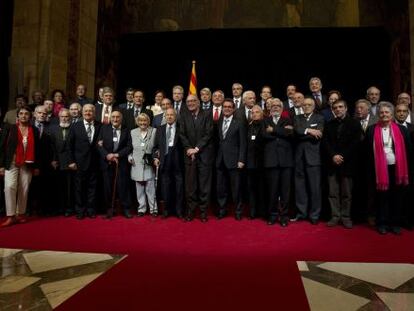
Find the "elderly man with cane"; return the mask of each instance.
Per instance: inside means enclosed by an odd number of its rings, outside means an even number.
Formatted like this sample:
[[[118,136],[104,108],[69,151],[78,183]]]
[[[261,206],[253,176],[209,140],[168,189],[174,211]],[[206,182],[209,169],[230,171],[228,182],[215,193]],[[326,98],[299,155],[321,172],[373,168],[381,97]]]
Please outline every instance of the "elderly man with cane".
[[[110,219],[114,214],[114,209],[116,194],[118,194],[125,218],[133,218],[129,212],[130,204],[130,196],[128,184],[129,171],[128,156],[132,149],[132,145],[130,132],[126,127],[122,127],[122,112],[115,110],[111,112],[110,120],[110,124],[102,126],[98,139],[98,148],[100,155],[100,165],[103,175],[105,201],[107,205],[107,213],[106,218]]]

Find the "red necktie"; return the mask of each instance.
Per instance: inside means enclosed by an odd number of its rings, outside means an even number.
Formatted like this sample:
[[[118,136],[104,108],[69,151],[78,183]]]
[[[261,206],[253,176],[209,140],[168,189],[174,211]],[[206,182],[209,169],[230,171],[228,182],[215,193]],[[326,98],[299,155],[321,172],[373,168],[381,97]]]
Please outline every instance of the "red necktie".
[[[218,121],[219,117],[218,108],[215,108],[214,115],[213,114],[213,119],[214,121]]]

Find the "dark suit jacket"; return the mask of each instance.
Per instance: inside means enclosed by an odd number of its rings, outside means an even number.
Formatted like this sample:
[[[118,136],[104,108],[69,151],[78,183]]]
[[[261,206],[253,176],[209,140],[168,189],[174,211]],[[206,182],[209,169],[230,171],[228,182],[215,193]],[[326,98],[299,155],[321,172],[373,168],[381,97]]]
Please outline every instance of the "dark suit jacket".
[[[126,101],[125,103],[121,103],[118,107],[120,109],[124,110],[128,110],[127,107],[128,105]]]
[[[157,128],[161,126],[162,120],[164,115],[164,111],[163,113],[161,113],[155,116],[153,120],[152,125],[153,128]]]
[[[168,147],[167,148],[166,135],[166,131],[167,123],[158,128],[156,132],[156,137],[153,151],[154,150],[153,154],[154,158],[158,158],[160,160],[160,164],[159,168],[161,172],[164,169],[166,152]],[[180,124],[176,123],[176,132],[174,138],[174,145],[170,148],[169,152],[172,157],[172,163],[174,163],[175,169],[182,171],[184,166],[183,165],[183,147],[181,142],[180,135],[179,125]]]
[[[17,142],[17,127],[14,123],[14,125],[8,125],[2,129],[0,137],[0,167],[4,167],[7,171],[10,167],[16,152]],[[41,155],[39,145],[39,132],[37,128],[32,126],[33,130],[34,137],[35,151],[35,162],[27,165],[34,168],[39,168],[39,160],[41,159]]]
[[[283,106],[284,110],[288,111],[288,109],[289,111],[291,107],[289,105],[289,100],[287,99],[283,101]]]
[[[102,109],[104,109],[104,105],[96,105],[95,112],[95,117],[98,122],[102,123],[103,119],[102,121]],[[112,111],[113,111],[118,108],[114,103],[112,106]],[[110,115],[109,117],[109,122],[110,120]]]
[[[272,117],[267,117],[263,122],[262,135],[264,139],[264,164],[263,162],[265,168],[283,167],[294,167],[293,157],[292,142],[293,134],[293,130],[285,129],[285,126],[292,125],[292,120],[285,118],[280,117],[277,123],[278,124],[274,124]],[[269,126],[273,127],[273,131],[269,134],[265,129]]]
[[[263,148],[264,140],[262,134],[263,121],[254,121],[248,125],[247,130],[247,143],[246,166],[247,169],[254,169],[263,167]]]
[[[126,110],[123,110],[123,125],[124,125],[130,130],[137,128],[134,115],[134,109],[130,109]],[[153,116],[153,112],[149,109],[147,109],[144,107],[141,108],[141,113],[145,113],[149,116],[150,120],[150,125],[152,124]]]
[[[114,146],[113,139],[113,129],[111,124],[106,125],[102,125],[98,137],[98,149],[100,156],[100,166],[102,170],[106,170],[108,167],[108,162],[105,157],[110,153],[119,153],[119,159],[118,157],[119,164],[120,171],[125,173],[128,166],[128,156],[132,151],[132,141],[130,133],[130,130],[124,127],[121,127],[121,132],[118,147],[116,151],[113,150]]]
[[[299,115],[295,116],[294,123],[294,127],[296,138],[295,161],[298,162],[302,161],[303,156],[304,157],[307,165],[312,166],[317,166],[321,165],[320,146],[320,139],[317,139],[310,135],[305,133],[306,128],[317,129],[323,131],[324,125],[324,121],[323,116],[319,114],[314,112],[308,122],[305,115]]]
[[[207,113],[200,110],[195,121],[193,117],[189,112],[182,114],[179,123],[180,133],[180,137],[185,153],[188,149],[198,147],[200,151],[196,156],[202,163],[207,164],[211,164],[213,160],[213,153],[212,134],[213,128],[212,123],[212,119]],[[186,163],[190,163],[192,160],[185,155],[185,159]]]
[[[234,113],[234,117],[240,121],[247,127],[248,121],[246,117],[245,106],[243,105],[238,109],[236,109]]]
[[[322,142],[322,149],[324,153],[324,161],[328,170],[328,175],[339,171],[348,176],[352,176],[356,168],[356,153],[362,132],[360,124],[358,121],[347,116],[342,120],[334,119],[325,124],[324,132]],[[339,166],[333,163],[332,159],[334,155],[341,155],[344,159],[344,163]]]
[[[54,126],[51,126],[49,131],[50,135],[53,154],[53,161],[58,161],[59,169],[63,170],[68,168],[68,166],[70,159],[69,136],[71,125],[67,129],[66,134],[66,138],[64,141],[63,138],[62,128],[58,125]]]
[[[246,132],[246,128],[244,123],[233,116],[226,134],[226,136],[224,139],[222,130],[224,119],[220,118],[218,125],[218,135],[219,139],[218,148],[216,159],[216,167],[220,167],[223,163],[226,168],[231,169],[236,169],[238,162],[246,163],[246,153],[247,147]]]
[[[311,94],[306,97],[310,97],[314,99],[315,101],[315,112],[319,112],[323,109],[328,106],[328,99],[326,95],[325,94],[321,94],[322,96],[321,100],[321,104],[319,107],[317,104],[316,98],[312,95],[314,94]]]
[[[97,121],[94,122],[94,127],[95,129],[93,138],[92,143],[90,143],[87,134],[83,121],[73,124],[69,135],[70,163],[76,163],[79,170],[85,171],[91,169],[97,169],[99,161],[99,156],[98,151],[96,146],[101,124]]]

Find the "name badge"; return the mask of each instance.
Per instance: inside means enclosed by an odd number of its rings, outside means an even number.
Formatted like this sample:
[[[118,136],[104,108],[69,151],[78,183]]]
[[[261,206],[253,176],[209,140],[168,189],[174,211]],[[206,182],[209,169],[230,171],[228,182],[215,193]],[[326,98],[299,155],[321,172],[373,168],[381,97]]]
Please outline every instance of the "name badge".
[[[314,127],[315,127],[319,124],[312,124],[309,126]]]
[[[146,146],[145,145],[145,143],[143,142],[139,145],[142,147]]]
[[[256,138],[255,134],[254,136],[253,134],[251,137],[251,140],[255,140]]]
[[[118,140],[118,138],[117,137],[113,137],[113,142],[117,142]]]

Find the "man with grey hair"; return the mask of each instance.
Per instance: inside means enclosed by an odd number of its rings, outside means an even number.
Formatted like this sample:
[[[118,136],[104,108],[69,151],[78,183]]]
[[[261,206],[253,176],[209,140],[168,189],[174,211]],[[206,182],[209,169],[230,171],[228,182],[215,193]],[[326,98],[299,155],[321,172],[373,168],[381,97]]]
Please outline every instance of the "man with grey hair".
[[[201,108],[202,110],[206,110],[210,109],[212,105],[211,100],[211,95],[212,97],[211,91],[209,88],[205,87],[206,88],[201,89],[200,94],[201,104]]]
[[[379,103],[380,99],[380,91],[377,87],[373,86],[372,86],[368,88],[366,94],[366,98],[371,104],[371,111],[372,115],[376,115],[377,111],[377,104]]]
[[[243,85],[237,82],[235,83],[233,83],[232,88],[233,102],[235,103],[236,107],[236,109],[238,109],[243,106],[242,99],[241,94],[242,96],[243,90]]]
[[[68,168],[72,170],[76,171],[75,182],[75,206],[77,215],[77,219],[83,219],[86,213],[91,218],[96,218],[96,210],[95,201],[97,185],[97,174],[99,162],[99,154],[96,147],[98,134],[101,126],[99,122],[95,121],[95,106],[91,104],[87,104],[83,106],[82,113],[83,120],[73,124],[68,138],[70,151],[69,156]]]
[[[243,103],[240,108],[235,111],[234,116],[241,121],[247,125],[251,120],[251,110],[256,103],[256,96],[253,90],[248,90],[243,93],[242,98],[242,103]]]
[[[327,106],[327,99],[326,95],[323,95],[321,91],[322,89],[322,82],[320,78],[318,77],[311,77],[309,81],[309,88],[311,93],[311,97],[315,100],[315,109],[317,112],[320,111]]]
[[[108,87],[104,87],[102,92],[103,94],[103,104],[101,105],[97,105],[96,108],[96,120],[106,125],[110,123],[111,114],[113,109],[114,99],[114,92],[112,88]]]
[[[413,114],[411,110],[411,97],[408,93],[404,92],[403,92],[399,94],[397,100],[397,105],[400,104],[406,105],[409,112],[409,113],[405,121],[405,122],[412,123],[413,123],[414,118]]]
[[[364,99],[358,99],[355,104],[355,108],[354,117],[360,122],[361,128],[365,134],[368,127],[377,122],[378,118],[378,117],[373,114],[371,110],[371,104],[368,100]]]
[[[79,103],[75,102],[71,104],[69,108],[70,118],[71,116],[71,122],[72,124],[77,122],[81,119],[81,115],[82,107]]]

